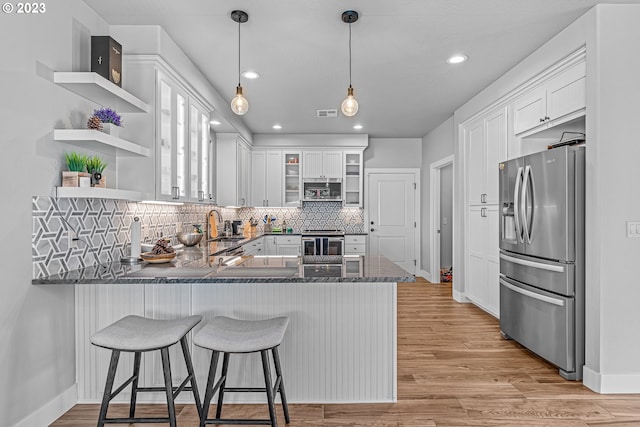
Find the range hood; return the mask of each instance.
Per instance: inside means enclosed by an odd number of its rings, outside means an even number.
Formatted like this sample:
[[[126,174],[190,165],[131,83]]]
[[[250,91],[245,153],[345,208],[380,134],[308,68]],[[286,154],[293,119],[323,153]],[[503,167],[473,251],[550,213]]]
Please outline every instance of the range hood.
[[[339,178],[305,178],[303,184],[303,201],[342,201],[342,180]]]

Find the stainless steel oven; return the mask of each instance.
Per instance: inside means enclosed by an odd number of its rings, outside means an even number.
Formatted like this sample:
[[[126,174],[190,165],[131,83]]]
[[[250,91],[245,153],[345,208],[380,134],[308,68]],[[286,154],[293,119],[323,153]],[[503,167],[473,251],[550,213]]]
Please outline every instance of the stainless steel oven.
[[[344,234],[337,230],[332,230],[330,231],[326,231],[325,234],[316,234],[320,231],[309,231],[302,234],[302,251],[304,256],[309,256],[332,255],[340,256],[344,254]]]

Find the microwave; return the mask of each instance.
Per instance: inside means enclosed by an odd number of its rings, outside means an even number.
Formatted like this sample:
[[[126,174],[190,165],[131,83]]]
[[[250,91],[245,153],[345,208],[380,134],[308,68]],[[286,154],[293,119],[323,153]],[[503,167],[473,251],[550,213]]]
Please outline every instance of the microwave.
[[[342,181],[338,178],[305,178],[303,184],[303,201],[342,201]]]

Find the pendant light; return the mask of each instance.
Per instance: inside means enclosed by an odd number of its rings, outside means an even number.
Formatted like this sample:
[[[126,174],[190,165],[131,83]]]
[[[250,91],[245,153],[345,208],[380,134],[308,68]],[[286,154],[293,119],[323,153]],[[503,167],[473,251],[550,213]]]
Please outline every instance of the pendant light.
[[[347,92],[347,97],[343,101],[341,105],[341,110],[344,115],[348,117],[354,116],[358,110],[358,103],[354,96],[354,91],[351,82],[351,24],[357,21],[359,17],[358,12],[351,10],[347,10],[342,13],[342,21],[349,24],[349,86]]]
[[[240,83],[240,55],[241,51],[240,40],[240,24],[244,23],[248,21],[248,14],[241,10],[235,10],[231,12],[231,18],[233,21],[238,23],[238,84],[235,97],[231,100],[231,108],[234,113],[238,115],[242,115],[246,114],[249,108],[249,104],[243,93],[243,89]]]

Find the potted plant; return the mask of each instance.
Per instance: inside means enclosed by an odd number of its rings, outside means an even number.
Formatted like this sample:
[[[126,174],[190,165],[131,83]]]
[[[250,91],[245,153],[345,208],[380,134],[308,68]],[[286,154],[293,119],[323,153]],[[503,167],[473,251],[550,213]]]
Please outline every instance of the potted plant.
[[[91,176],[92,185],[93,187],[106,188],[106,177],[103,172],[107,165],[101,158],[97,156],[88,157],[86,161],[86,169]]]
[[[62,187],[79,187],[90,186],[90,174],[86,172],[86,168],[87,156],[74,152],[69,153],[65,153],[65,159],[68,171],[62,171]]]
[[[122,120],[120,115],[110,108],[101,108],[94,111],[93,115],[89,119],[86,126],[90,129],[96,129],[117,137],[121,126],[122,126]]]

